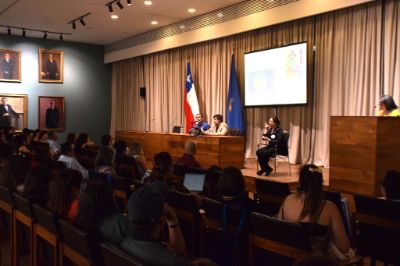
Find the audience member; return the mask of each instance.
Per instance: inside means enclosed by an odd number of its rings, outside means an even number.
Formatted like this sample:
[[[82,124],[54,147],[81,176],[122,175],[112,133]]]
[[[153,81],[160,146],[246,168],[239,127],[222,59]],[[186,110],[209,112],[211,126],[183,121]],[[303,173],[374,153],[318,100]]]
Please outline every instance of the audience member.
[[[392,170],[387,172],[384,178],[381,182],[381,187],[382,193],[385,198],[389,200],[400,200],[400,172]]]
[[[117,209],[112,190],[103,184],[90,184],[85,189],[81,195],[80,200],[78,214],[76,221],[76,225],[81,228],[97,234],[103,239],[108,241],[117,246],[119,246],[123,238],[133,234],[133,226],[129,221],[126,216],[118,212]]]
[[[67,141],[65,143],[69,146],[74,149],[76,140],[77,138],[76,133],[72,132],[68,134],[66,140]]]
[[[60,152],[61,154],[58,160],[62,162],[66,165],[67,168],[73,169],[79,171],[85,179],[88,178],[88,172],[74,157],[74,151],[71,146],[70,146],[66,143],[61,144],[61,148]]]
[[[135,230],[133,234],[126,237],[122,240],[121,247],[124,251],[132,255],[146,265],[161,265],[166,266],[171,265],[200,265],[195,261],[191,261],[185,257],[186,247],[184,239],[180,228],[178,219],[173,211],[165,202],[168,189],[164,182],[154,182],[145,186],[132,193],[128,203],[128,212],[129,220],[133,223]],[[160,240],[160,234],[167,223],[169,243],[162,243]],[[204,259],[201,265],[216,265],[210,261]]]
[[[346,234],[341,215],[335,204],[329,201],[324,199],[322,188],[323,179],[321,169],[314,165],[306,164],[301,168],[299,182],[299,186],[296,193],[288,196],[284,201],[277,217],[282,219],[301,223],[308,232],[310,236],[312,249],[315,255],[330,256],[339,258],[346,254],[351,255],[350,243]]]
[[[112,148],[113,145],[113,141],[111,135],[103,135],[101,138],[100,142],[101,142],[102,147],[108,147]]]
[[[110,175],[116,176],[116,172],[114,168],[114,164],[115,156],[113,149],[108,146],[102,146],[96,155],[94,164],[95,166],[95,171],[100,173],[107,174],[112,174]]]
[[[146,172],[148,169],[147,163],[145,158],[143,149],[140,143],[133,143],[131,145],[130,144],[129,155],[133,157],[135,160],[137,164],[139,175],[140,176],[142,177]]]
[[[61,147],[59,143],[57,142],[59,138],[58,139],[58,135],[53,131],[50,131],[48,134],[48,139],[49,147],[53,155],[58,155],[60,152]]]
[[[220,196],[220,201],[228,203],[230,202],[236,205],[243,206],[247,203],[247,195],[244,178],[241,170],[236,167],[230,166],[223,169],[222,173],[218,181],[217,185],[217,191]]]
[[[16,136],[14,139],[15,147],[19,154],[29,154],[29,155],[33,154],[33,153],[30,147],[30,143],[31,141],[28,134],[23,134]]]
[[[30,160],[21,156],[14,156],[7,160],[4,165],[0,171],[0,185],[11,189],[14,191],[23,192],[23,186],[24,180],[28,172],[30,167]]]
[[[88,148],[90,147],[94,147],[95,145],[95,143],[91,141],[88,134],[86,133],[83,133],[79,134],[76,140],[74,150],[75,148],[75,154],[81,154],[82,149]]]
[[[197,146],[196,142],[189,140],[185,142],[184,149],[184,154],[178,159],[177,164],[179,165],[183,165],[187,167],[197,168],[201,168],[200,164],[199,163],[194,157],[194,154],[195,156],[197,150]]]
[[[79,200],[80,188],[82,180],[82,176],[80,172],[76,170],[70,169],[64,169],[59,176],[55,177],[53,181],[50,184],[49,195],[49,199],[47,204],[47,208],[58,215],[58,216],[66,219],[72,222],[75,220],[78,212]]]
[[[37,166],[30,169],[24,181],[23,188],[24,186],[22,195],[28,200],[32,203],[38,204],[44,207],[47,205],[48,195],[49,183],[51,179],[51,175],[49,170],[41,166]]]

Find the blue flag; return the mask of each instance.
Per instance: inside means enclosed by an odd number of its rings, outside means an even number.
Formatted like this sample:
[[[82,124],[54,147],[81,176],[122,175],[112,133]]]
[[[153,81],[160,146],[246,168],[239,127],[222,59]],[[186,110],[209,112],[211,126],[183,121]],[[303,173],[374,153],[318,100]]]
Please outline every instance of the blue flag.
[[[245,133],[246,128],[244,120],[243,113],[240,96],[239,87],[237,79],[235,64],[235,58],[232,53],[232,58],[230,71],[230,75],[229,86],[226,111],[227,117],[227,123],[230,128],[235,129],[239,129],[241,134]]]

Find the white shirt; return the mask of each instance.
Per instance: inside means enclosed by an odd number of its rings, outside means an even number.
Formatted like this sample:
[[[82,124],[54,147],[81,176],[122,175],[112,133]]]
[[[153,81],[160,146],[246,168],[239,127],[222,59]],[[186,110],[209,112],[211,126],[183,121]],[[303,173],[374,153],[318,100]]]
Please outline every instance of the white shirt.
[[[80,164],[75,158],[68,156],[64,155],[60,155],[59,159],[57,160],[63,162],[66,166],[68,168],[73,169],[78,171],[82,174],[83,178],[88,178],[88,170],[86,169],[82,166]]]

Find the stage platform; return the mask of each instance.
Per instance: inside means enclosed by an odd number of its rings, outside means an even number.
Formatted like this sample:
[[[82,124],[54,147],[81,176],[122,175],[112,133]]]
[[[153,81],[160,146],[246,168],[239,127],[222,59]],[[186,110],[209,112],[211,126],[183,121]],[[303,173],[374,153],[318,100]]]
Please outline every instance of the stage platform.
[[[264,175],[260,176],[256,175],[257,169],[257,160],[252,158],[248,158],[244,160],[244,166],[241,170],[246,180],[246,187],[249,192],[256,192],[254,179],[257,178],[275,181],[279,182],[288,183],[292,191],[296,189],[298,181],[299,176],[299,172],[301,168],[302,164],[291,164],[291,175],[289,175],[289,170],[287,161],[278,159],[277,170],[276,177],[273,171],[268,177]],[[322,171],[323,171],[324,187],[329,187],[329,169],[321,167]],[[273,159],[270,162],[271,167],[273,167]]]

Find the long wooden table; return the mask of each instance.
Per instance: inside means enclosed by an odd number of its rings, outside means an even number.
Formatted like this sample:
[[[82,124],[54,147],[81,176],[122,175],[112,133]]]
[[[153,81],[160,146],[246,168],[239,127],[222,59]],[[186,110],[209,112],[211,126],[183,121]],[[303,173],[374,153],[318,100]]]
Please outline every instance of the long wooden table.
[[[142,146],[147,160],[153,160],[154,155],[162,151],[170,152],[175,162],[184,152],[184,145],[187,140],[194,140],[197,144],[197,152],[195,157],[203,168],[207,168],[213,165],[217,165],[221,167],[231,166],[235,166],[240,168],[244,168],[244,137],[240,136],[191,136],[187,134],[163,133],[136,131],[116,131],[115,135],[117,140],[125,140],[128,144],[133,143],[140,143]]]

